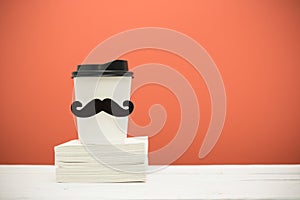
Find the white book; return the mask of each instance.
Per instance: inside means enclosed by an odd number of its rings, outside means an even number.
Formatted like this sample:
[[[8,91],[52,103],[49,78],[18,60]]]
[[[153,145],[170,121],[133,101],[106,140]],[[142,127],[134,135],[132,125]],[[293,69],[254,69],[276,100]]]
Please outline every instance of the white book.
[[[127,138],[123,144],[113,144],[114,146],[106,144],[94,144],[84,145],[78,140],[73,140],[59,145],[54,148],[55,152],[56,178],[58,182],[128,182],[145,181],[146,176],[145,175],[148,165],[148,137],[134,137],[130,138]]]

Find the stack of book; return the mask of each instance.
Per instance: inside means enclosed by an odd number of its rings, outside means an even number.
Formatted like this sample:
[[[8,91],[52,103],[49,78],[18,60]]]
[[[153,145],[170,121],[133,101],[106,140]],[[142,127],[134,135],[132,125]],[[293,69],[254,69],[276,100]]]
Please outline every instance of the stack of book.
[[[146,180],[146,172],[148,164],[148,137],[133,137],[131,138],[126,138],[125,142],[121,144],[83,144],[78,140],[73,140],[59,145],[54,148],[55,154],[56,178],[57,182],[142,182]]]

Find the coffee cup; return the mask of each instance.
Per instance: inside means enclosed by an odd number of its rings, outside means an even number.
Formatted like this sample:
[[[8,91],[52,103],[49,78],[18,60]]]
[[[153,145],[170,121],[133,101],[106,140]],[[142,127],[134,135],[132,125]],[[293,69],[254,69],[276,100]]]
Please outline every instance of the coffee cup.
[[[128,116],[132,113],[134,106],[130,99],[131,82],[134,74],[128,70],[128,63],[124,60],[116,60],[114,61],[102,64],[86,64],[78,65],[77,70],[72,73],[72,77],[74,81],[74,101],[71,106],[71,111],[76,117],[77,128],[79,140],[83,143],[88,144],[123,143],[127,137],[128,121]]]

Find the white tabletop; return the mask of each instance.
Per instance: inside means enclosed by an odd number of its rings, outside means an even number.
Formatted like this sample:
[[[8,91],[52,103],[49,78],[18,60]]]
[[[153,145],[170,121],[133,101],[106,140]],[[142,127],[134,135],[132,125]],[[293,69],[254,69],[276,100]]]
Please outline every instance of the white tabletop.
[[[36,199],[40,200],[45,199],[79,199],[83,200],[96,199],[191,199],[300,199],[300,165],[226,165],[182,166],[170,166],[161,171],[147,175],[147,182],[141,183],[56,183],[55,178],[55,166],[31,165],[0,165],[0,199]]]

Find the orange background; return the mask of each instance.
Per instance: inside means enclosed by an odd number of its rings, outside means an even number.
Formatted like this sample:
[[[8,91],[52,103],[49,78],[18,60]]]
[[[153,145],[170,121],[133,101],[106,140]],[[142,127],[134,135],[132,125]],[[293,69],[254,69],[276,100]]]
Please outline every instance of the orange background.
[[[131,69],[140,64],[155,62],[169,65],[182,73],[189,80],[197,94],[201,107],[201,118],[200,125],[196,138],[187,152],[173,164],[217,164],[278,163],[300,163],[300,62],[299,58],[300,48],[300,1],[171,1],[143,1],[134,0],[130,1],[1,1],[0,11],[0,39],[1,43],[0,62],[0,132],[0,163],[11,163],[53,164],[53,153],[53,146],[77,137],[74,121],[70,111],[73,83],[70,77],[71,73],[97,44],[114,34],[130,29],[151,26],[163,27],[176,30],[193,38],[205,48],[218,66],[226,88],[227,98],[227,117],[221,137],[212,152],[201,161],[198,157],[199,148],[207,130],[210,117],[210,102],[207,89],[202,79],[185,60],[170,53],[157,50],[143,50],[132,52],[121,57],[128,60]],[[149,123],[147,111],[150,105],[157,103],[164,105],[169,117],[162,131],[150,139],[150,151],[156,150],[168,143],[176,132],[180,118],[178,103],[170,91],[158,86],[146,86],[131,96],[136,106],[133,117],[140,125]]]

